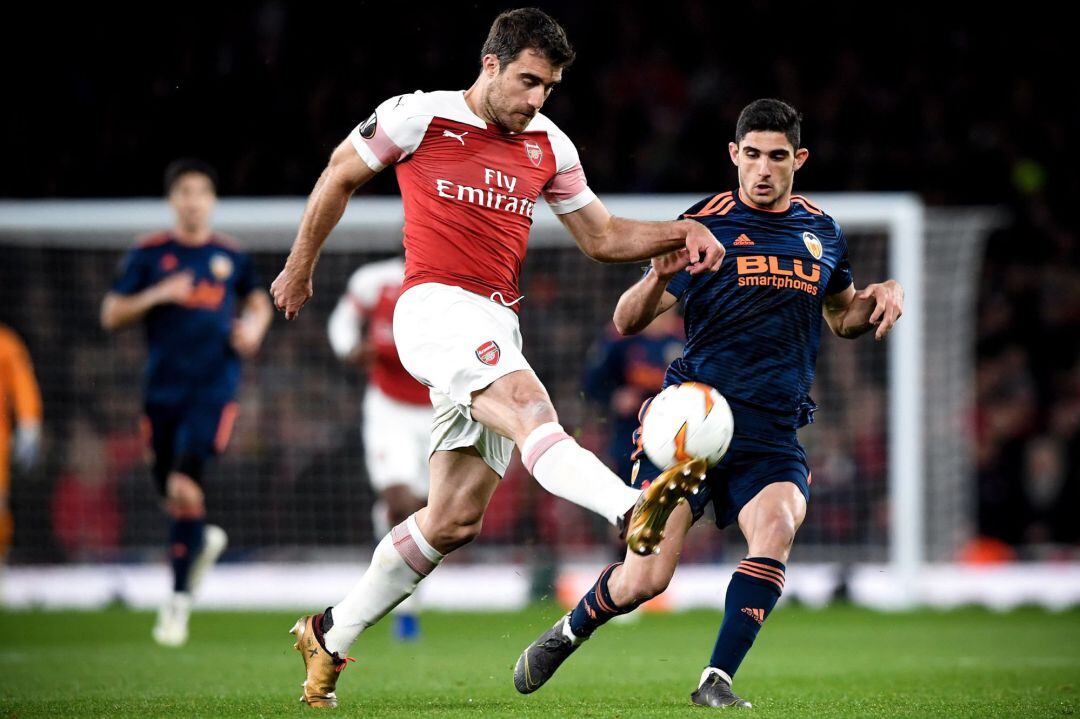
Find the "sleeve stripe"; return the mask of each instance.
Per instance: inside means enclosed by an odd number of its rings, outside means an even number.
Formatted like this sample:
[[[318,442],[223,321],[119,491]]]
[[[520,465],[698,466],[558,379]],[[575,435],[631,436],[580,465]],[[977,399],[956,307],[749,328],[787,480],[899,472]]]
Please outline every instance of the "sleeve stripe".
[[[385,168],[386,164],[381,162],[374,152],[370,149],[365,141],[360,136],[358,132],[354,131],[349,137],[356,151],[361,158],[369,167],[372,171],[379,172]]]
[[[577,163],[566,170],[556,174],[544,191],[544,197],[551,204],[556,204],[577,196],[587,188],[587,182],[581,164]]]
[[[697,213],[684,215],[684,217],[699,217],[714,214],[717,209],[729,202],[734,203],[731,197],[733,192],[729,191],[715,196]]]
[[[803,197],[795,195],[791,198],[793,202],[796,202],[804,206],[811,214],[818,215],[824,215],[823,211],[815,206]]]
[[[361,136],[358,129],[352,133],[351,138],[354,146],[365,161],[373,170],[380,170],[397,161],[406,153],[391,139],[382,126],[377,124],[374,135],[371,139],[366,139]],[[372,163],[372,158],[376,161],[378,167]]]
[[[586,186],[582,192],[575,196],[568,199],[553,203],[549,201],[549,206],[553,213],[557,215],[566,214],[581,209],[595,200],[596,196],[592,190]]]

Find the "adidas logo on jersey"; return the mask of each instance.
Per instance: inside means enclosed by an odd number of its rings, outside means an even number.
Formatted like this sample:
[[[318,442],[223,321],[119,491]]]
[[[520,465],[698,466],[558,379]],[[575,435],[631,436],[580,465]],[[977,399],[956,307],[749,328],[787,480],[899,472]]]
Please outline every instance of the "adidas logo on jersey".
[[[753,240],[749,238],[746,234],[740,234],[740,236],[733,242],[733,246],[754,246],[755,244]]]

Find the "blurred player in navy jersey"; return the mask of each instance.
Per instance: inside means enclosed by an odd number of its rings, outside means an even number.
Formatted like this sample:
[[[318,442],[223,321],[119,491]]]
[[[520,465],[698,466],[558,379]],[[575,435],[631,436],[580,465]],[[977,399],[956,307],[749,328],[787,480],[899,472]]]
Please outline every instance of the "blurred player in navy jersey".
[[[893,279],[855,291],[845,237],[838,224],[806,198],[791,194],[794,175],[810,154],[800,143],[800,117],[792,107],[778,100],[757,100],[742,110],[728,153],[738,170],[739,188],[704,199],[681,216],[703,222],[726,248],[725,260],[719,272],[691,277],[683,250],[654,259],[644,277],[621,296],[613,320],[622,333],[637,333],[681,299],[688,340],[683,355],[668,368],[663,386],[696,381],[715,387],[727,398],[736,422],[729,452],[708,474],[700,492],[676,508],[668,519],[660,554],[643,556],[628,552],[624,561],[607,567],[575,609],[524,651],[515,669],[515,687],[524,694],[537,690],[552,676],[561,663],[602,624],[664,591],[673,575],[687,531],[712,501],[719,528],[737,521],[750,550],[728,584],[723,622],[710,659],[691,698],[698,705],[750,707],[731,690],[732,678],[783,591],[788,555],[810,498],[811,473],[795,431],[811,421],[815,406],[809,394],[819,347],[822,316],[835,335],[852,339],[872,330],[881,341],[902,313],[903,290]],[[639,450],[632,478],[633,486],[646,486],[661,473]]]
[[[340,360],[367,369],[368,384],[363,402],[363,442],[369,479],[379,498],[372,508],[373,533],[380,538],[426,504],[428,492],[428,459],[432,418],[432,411],[428,388],[413,378],[401,364],[393,337],[393,313],[404,282],[404,259],[396,257],[365,264],[353,273],[328,322],[328,333],[331,346]],[[394,636],[404,642],[418,638],[417,597],[415,593],[394,608]]]
[[[211,230],[210,217],[216,202],[216,174],[210,166],[197,160],[177,160],[165,170],[165,191],[176,218],[174,229],[143,237],[125,258],[120,271],[101,307],[101,325],[111,331],[141,320],[146,328],[148,356],[144,380],[144,428],[153,457],[153,474],[170,518],[169,544],[174,580],[172,593],[159,612],[152,636],[161,645],[178,646],[186,642],[192,596],[205,572],[224,550],[227,540],[223,529],[206,523],[202,479],[209,459],[225,449],[237,411],[235,397],[240,379],[241,359],[256,355],[272,319],[272,306],[256,275],[251,259],[229,238]]]
[[[630,440],[638,425],[638,412],[643,401],[656,393],[662,384],[667,366],[682,354],[684,340],[681,319],[676,309],[672,308],[659,316],[639,334],[622,337],[613,326],[589,353],[583,384],[586,397],[604,408],[610,421],[608,455],[613,464],[613,470],[621,477],[629,477],[633,462],[632,455],[634,447]]]

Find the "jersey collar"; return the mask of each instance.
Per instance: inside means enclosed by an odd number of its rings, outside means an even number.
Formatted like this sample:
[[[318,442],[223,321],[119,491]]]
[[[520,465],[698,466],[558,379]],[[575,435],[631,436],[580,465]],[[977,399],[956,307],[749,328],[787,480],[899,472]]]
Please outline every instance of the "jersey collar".
[[[786,209],[777,211],[760,209],[752,205],[744,198],[742,189],[740,186],[734,194],[736,202],[739,206],[752,213],[767,217],[784,217],[791,214],[794,205],[789,196],[788,206]]]

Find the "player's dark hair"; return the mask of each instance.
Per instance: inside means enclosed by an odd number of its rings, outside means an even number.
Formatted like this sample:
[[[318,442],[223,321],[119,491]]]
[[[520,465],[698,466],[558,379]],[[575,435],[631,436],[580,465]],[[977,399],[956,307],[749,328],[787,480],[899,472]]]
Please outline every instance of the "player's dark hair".
[[[562,27],[549,15],[537,8],[519,8],[501,13],[494,21],[481,51],[481,57],[490,54],[496,55],[500,63],[500,72],[524,50],[529,49],[535,50],[549,61],[553,66],[561,68],[569,66],[575,58],[575,53]]]
[[[207,162],[194,158],[181,158],[170,163],[167,167],[164,174],[164,189],[166,197],[170,194],[174,186],[184,174],[196,173],[206,176],[210,181],[216,194],[218,186],[218,176],[216,170]]]
[[[799,149],[801,140],[801,115],[794,107],[780,100],[767,98],[753,101],[740,112],[736,127],[736,144],[740,143],[748,133],[758,131],[771,131],[784,133],[794,149]]]

